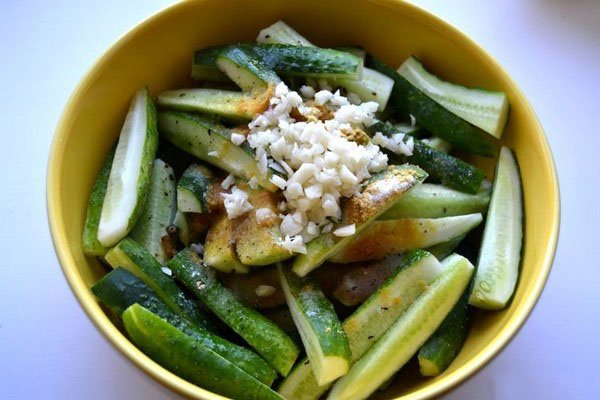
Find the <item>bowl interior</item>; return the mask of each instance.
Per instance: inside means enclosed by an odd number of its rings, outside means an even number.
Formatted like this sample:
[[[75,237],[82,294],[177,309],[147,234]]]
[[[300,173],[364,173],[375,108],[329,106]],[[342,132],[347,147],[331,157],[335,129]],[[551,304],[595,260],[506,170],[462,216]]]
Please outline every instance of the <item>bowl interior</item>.
[[[364,1],[344,0],[289,2],[282,0],[259,2],[204,0],[178,3],[145,22],[124,37],[102,57],[83,80],[69,101],[57,130],[49,164],[48,183],[49,217],[56,249],[65,273],[78,299],[95,324],[123,353],[159,381],[188,396],[215,399],[220,397],[190,384],[163,369],[136,349],[110,321],[92,297],[89,287],[107,271],[100,263],[82,255],[80,241],[88,197],[96,174],[110,147],[116,140],[131,97],[138,88],[145,85],[155,94],[165,89],[191,85],[189,78],[192,53],[196,49],[210,45],[253,40],[260,29],[279,19],[283,19],[320,46],[359,44],[394,67],[411,54],[418,56],[433,72],[446,79],[466,85],[506,91],[511,103],[511,112],[503,143],[515,150],[523,178],[526,222],[521,276],[516,293],[509,308],[499,312],[478,313],[466,344],[458,357],[445,373],[435,379],[423,379],[406,367],[389,391],[376,395],[382,398],[422,398],[437,395],[459,383],[483,365],[505,345],[523,323],[541,292],[553,257],[558,229],[558,188],[551,156],[541,127],[526,100],[505,72],[486,54],[469,40],[448,25],[414,6],[398,1]],[[489,179],[493,173],[493,162],[478,158],[473,161],[487,170]]]

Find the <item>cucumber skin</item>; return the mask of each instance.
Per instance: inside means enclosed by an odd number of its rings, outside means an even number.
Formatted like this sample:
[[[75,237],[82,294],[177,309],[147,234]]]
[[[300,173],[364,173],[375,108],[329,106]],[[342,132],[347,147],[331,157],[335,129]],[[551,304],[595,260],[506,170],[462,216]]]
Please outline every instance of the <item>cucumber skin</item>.
[[[413,86],[403,77],[390,67],[381,61],[369,55],[367,59],[368,66],[394,79],[395,83],[388,104],[406,116],[413,115],[419,124],[437,136],[449,142],[457,148],[468,152],[487,157],[492,157],[497,153],[490,135],[479,128],[460,118],[440,105],[424,93]]]
[[[209,390],[224,395],[239,399],[282,399],[279,395],[253,377],[237,367],[232,363],[177,329],[156,315],[136,304],[127,309],[123,314],[123,319],[127,333],[134,343],[145,353],[156,362],[177,375],[191,382]]]
[[[469,290],[465,290],[458,302],[442,323],[438,329],[419,350],[418,357],[421,374],[425,376],[435,376],[445,371],[459,353],[468,334],[470,318],[470,308],[468,304]],[[436,371],[430,371],[427,367],[423,365],[425,361],[436,368]]]
[[[100,170],[97,176],[89,199],[82,239],[82,246],[84,254],[91,256],[102,256],[109,250],[101,244],[98,239],[98,230],[104,198],[106,193],[108,181],[116,148],[113,148],[109,153]]]
[[[166,260],[166,255],[162,243],[162,237],[167,235],[166,229],[171,223],[174,216],[176,196],[175,190],[174,173],[171,167],[158,158],[154,163],[151,177],[151,181],[145,206],[137,222],[130,233],[130,237],[149,251],[162,265]]]
[[[328,400],[362,399],[366,398],[405,364],[419,349],[423,344],[437,329],[458,301],[472,277],[474,268],[464,257],[454,255],[443,261],[446,266],[444,271],[417,300],[387,331],[352,367],[349,373],[337,381],[329,395]]]
[[[179,330],[197,340],[207,347],[231,362],[266,385],[271,385],[278,373],[260,357],[248,349],[234,344],[222,338],[199,326],[194,325],[173,312],[156,294],[151,288],[130,272],[124,268],[118,267],[106,275],[92,286],[91,290],[97,299],[120,317],[127,308],[134,304],[138,304],[162,318]]]
[[[182,189],[190,191],[195,196],[199,203],[201,209],[195,212],[204,213],[212,211],[210,206],[213,194],[212,187],[214,183],[214,174],[207,168],[201,165],[193,164],[186,169],[176,185],[178,190]]]
[[[388,209],[404,194],[427,178],[427,173],[417,166],[408,164],[399,166],[390,165],[387,169],[372,177],[363,191],[363,196],[359,198],[352,197],[344,205],[342,209],[342,219],[339,226],[356,223],[356,232],[354,236],[339,238],[330,233],[320,235],[307,245],[307,254],[300,254],[295,257],[292,268],[297,275],[302,277],[325,262],[327,258],[340,249],[371,222]]]
[[[183,284],[187,287],[221,319],[245,340],[268,362],[284,376],[288,374],[298,356],[299,351],[293,340],[271,321],[255,310],[240,302],[233,292],[226,288],[218,281],[215,271],[203,265],[198,255],[188,248],[181,251],[167,264]]]
[[[478,193],[474,195],[467,194],[447,188],[438,184],[423,183],[404,196],[387,211],[379,217],[379,220],[395,219],[402,218],[437,218],[462,215],[476,213],[480,213],[484,214],[487,210],[490,200],[491,189],[483,186]]]
[[[274,71],[270,69],[270,66],[265,64],[263,59],[248,51],[243,46],[233,45],[224,48],[217,53],[215,57],[215,62],[217,66],[222,71],[244,91],[249,91],[265,89],[271,84],[276,84],[282,81]],[[243,70],[248,74],[252,75],[251,80],[245,79],[241,76],[234,73],[238,70]],[[230,71],[225,70],[228,66],[235,69]]]
[[[387,152],[391,159],[389,162],[399,164],[408,162],[419,166],[428,172],[431,178],[440,180],[442,184],[454,189],[468,193],[473,194],[477,193],[485,176],[484,172],[476,167],[446,153],[437,150],[429,146],[417,139],[413,138],[413,152],[411,156],[402,156]],[[369,128],[373,132],[380,132],[387,136],[401,132],[391,124],[386,122],[377,122]]]
[[[109,251],[105,257],[109,264],[115,268],[120,266],[126,268],[153,289],[164,302],[179,315],[200,326],[210,326],[210,323],[197,304],[180,289],[172,278],[166,275],[162,270],[162,265],[144,248],[136,242],[129,238],[125,238],[114,248]],[[121,252],[124,256],[128,258],[132,265],[126,265],[120,259],[122,256],[117,252]]]
[[[279,265],[278,270],[282,287],[288,286],[290,294],[286,293],[286,299],[287,303],[295,302],[299,311],[304,315],[293,318],[303,339],[305,349],[310,359],[317,355],[310,354],[309,347],[304,338],[296,320],[303,317],[310,325],[313,334],[317,336],[317,340],[324,356],[336,356],[345,359],[349,368],[352,358],[350,347],[347,336],[331,302],[325,296],[322,291],[314,281],[308,277],[300,278],[290,271]],[[316,360],[312,359],[313,365]]]

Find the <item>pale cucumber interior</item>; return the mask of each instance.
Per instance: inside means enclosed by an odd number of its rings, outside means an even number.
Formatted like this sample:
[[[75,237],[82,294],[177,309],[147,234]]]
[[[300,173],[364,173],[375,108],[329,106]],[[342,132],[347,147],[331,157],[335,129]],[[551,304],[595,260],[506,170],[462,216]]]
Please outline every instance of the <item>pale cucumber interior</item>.
[[[286,399],[303,400],[317,400],[322,394],[326,392],[331,385],[330,384],[319,386],[315,378],[310,362],[306,357],[305,359],[300,360],[287,377],[282,382],[278,389],[278,393]]]
[[[354,399],[365,399],[399,370],[418,350],[423,344],[435,331],[454,306],[468,284],[472,275],[474,267],[463,257],[455,254],[443,261],[444,271],[430,287],[407,311],[401,318],[397,320],[367,353],[353,365],[349,373],[340,379],[334,386],[328,397],[329,400]]]
[[[177,209],[181,212],[194,212],[199,213],[203,212],[202,204],[200,200],[196,196],[194,192],[190,189],[179,186],[177,188]]]
[[[277,21],[277,22],[266,28],[260,31],[256,41],[262,44],[286,44],[304,46],[315,46],[283,21]]]
[[[219,69],[223,72],[244,91],[252,91],[267,88],[270,83],[276,83],[280,80],[273,71],[263,69],[261,65],[254,63],[252,59],[246,55],[245,58],[237,58],[222,56],[217,56],[216,63]]]
[[[188,226],[187,221],[183,212],[177,211],[173,219],[173,223],[177,228],[179,238],[184,245],[188,246],[190,243],[189,229]]]
[[[139,200],[144,198],[144,194],[139,192],[138,183],[141,175],[148,120],[147,111],[147,99],[146,90],[142,89],[136,93],[133,99],[121,131],[110,174],[100,220],[98,232],[98,240],[106,247],[112,246],[127,235],[133,224],[132,218]]]
[[[468,88],[442,80],[427,71],[414,57],[409,57],[399,68],[397,72],[412,84],[448,110],[463,119],[489,133],[500,140],[508,116],[509,104],[506,94],[499,92],[494,92],[477,89]]]
[[[517,163],[511,151],[503,146],[499,157],[490,205],[483,236],[475,280],[469,303],[477,307],[487,309],[500,309],[507,305],[514,291],[518,277],[523,233],[523,218],[521,182]]]

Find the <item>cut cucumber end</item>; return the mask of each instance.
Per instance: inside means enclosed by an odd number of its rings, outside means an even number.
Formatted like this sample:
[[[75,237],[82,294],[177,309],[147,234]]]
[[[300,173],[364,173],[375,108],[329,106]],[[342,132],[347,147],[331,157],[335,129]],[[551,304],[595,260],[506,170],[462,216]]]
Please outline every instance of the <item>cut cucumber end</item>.
[[[199,199],[195,195],[192,191],[178,186],[177,191],[177,209],[181,212],[192,212],[199,213],[203,212],[203,208],[201,203]]]
[[[332,382],[342,376],[346,374],[349,370],[350,364],[348,360],[342,357],[334,356],[328,356],[323,359],[321,367],[321,372],[316,376],[319,386],[323,386]]]
[[[436,363],[435,363],[430,360],[419,357],[420,374],[424,376],[432,377],[434,376],[438,376],[441,372],[438,367]]]

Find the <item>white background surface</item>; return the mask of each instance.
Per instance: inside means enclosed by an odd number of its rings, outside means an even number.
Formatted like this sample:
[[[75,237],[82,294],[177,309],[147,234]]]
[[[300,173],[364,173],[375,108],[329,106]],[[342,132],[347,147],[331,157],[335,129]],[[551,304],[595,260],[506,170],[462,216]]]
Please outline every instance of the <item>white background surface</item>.
[[[45,190],[46,161],[54,128],[70,93],[91,64],[117,39],[131,27],[172,2],[163,0],[24,1],[2,0],[0,10],[0,199],[0,240],[2,252],[0,287],[0,399],[50,398],[55,399],[160,399],[177,397],[149,379],[115,351],[93,327],[71,293],[56,261],[46,221]],[[473,379],[445,398],[454,399],[600,399],[600,379],[597,366],[600,360],[600,302],[599,177],[600,125],[600,1],[567,0],[453,1],[418,0],[414,1],[458,27],[496,57],[526,93],[546,129],[560,178],[562,203],[562,224],[557,256],[546,290],[526,325],[504,352]]]

